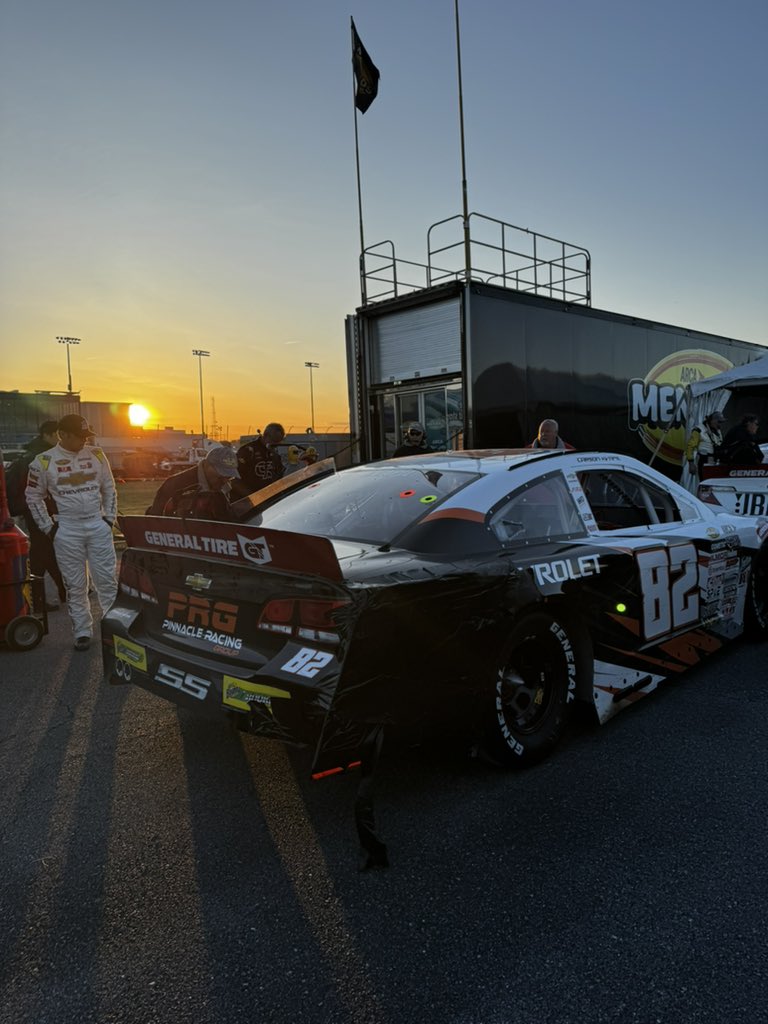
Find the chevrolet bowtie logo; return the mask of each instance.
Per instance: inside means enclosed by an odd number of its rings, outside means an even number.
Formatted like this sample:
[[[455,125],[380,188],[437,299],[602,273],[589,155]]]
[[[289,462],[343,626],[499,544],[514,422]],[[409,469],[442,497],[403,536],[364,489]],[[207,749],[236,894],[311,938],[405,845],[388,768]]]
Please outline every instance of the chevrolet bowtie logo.
[[[195,573],[187,576],[185,580],[186,585],[196,591],[200,591],[209,589],[213,581],[199,573]]]

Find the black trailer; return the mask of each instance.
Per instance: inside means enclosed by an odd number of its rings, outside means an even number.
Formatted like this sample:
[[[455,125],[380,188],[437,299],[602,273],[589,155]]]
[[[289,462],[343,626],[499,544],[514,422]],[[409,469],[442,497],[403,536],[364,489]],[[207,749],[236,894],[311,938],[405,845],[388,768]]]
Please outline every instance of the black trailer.
[[[461,218],[452,218],[429,229],[426,265],[396,260],[391,242],[369,248],[361,258],[362,305],[346,320],[351,429],[360,439],[360,458],[365,461],[388,457],[401,442],[404,425],[413,419],[424,423],[434,448],[522,447],[530,444],[542,419],[556,418],[563,438],[581,450],[612,450],[648,460],[658,447],[654,465],[673,476],[680,469],[685,439],[686,407],[680,400],[688,384],[765,355],[765,346],[597,309],[591,306],[591,259],[588,250],[472,213],[467,236],[451,244],[440,245],[439,231],[460,226]]]

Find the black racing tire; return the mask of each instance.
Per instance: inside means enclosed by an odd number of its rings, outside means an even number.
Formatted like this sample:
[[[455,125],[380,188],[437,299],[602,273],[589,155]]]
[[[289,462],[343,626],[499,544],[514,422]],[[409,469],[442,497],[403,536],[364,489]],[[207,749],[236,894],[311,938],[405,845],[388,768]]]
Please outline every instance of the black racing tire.
[[[560,621],[544,613],[530,613],[516,624],[499,655],[493,694],[493,706],[486,715],[485,750],[492,760],[506,767],[523,767],[542,761],[557,746],[565,730],[577,694],[577,667],[580,661],[568,628]]]
[[[764,546],[753,559],[747,588],[745,612],[745,634],[752,639],[761,640],[768,640],[768,544]]]
[[[10,621],[5,629],[5,640],[10,650],[21,651],[31,650],[39,644],[44,634],[42,622],[38,618],[28,615],[20,615]]]

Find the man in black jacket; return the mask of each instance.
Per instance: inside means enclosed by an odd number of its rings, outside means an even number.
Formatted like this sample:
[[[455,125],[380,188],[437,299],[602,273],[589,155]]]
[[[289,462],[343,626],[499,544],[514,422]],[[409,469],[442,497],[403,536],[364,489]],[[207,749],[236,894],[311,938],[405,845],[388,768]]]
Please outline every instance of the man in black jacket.
[[[759,425],[759,417],[753,413],[743,416],[741,422],[727,433],[724,439],[721,454],[722,459],[728,463],[736,465],[757,465],[763,461],[763,454],[757,439],[757,433]]]
[[[220,446],[211,449],[200,463],[170,477],[163,482],[146,514],[226,521],[230,518],[229,499],[231,485],[238,477],[238,461],[236,452],[228,446]]]
[[[32,575],[44,577],[47,571],[55,585],[60,603],[66,600],[66,591],[51,539],[39,529],[27,506],[25,495],[29,467],[36,456],[56,446],[58,442],[57,421],[50,420],[43,422],[40,426],[38,435],[27,444],[25,454],[17,459],[8,470],[7,484],[9,500],[12,514],[23,517],[26,531],[30,539],[29,567]],[[59,607],[58,603],[46,599],[47,610],[52,611]]]
[[[250,494],[281,478],[284,473],[284,466],[276,448],[285,438],[285,430],[280,423],[269,423],[260,436],[240,447],[237,453],[239,480],[234,486],[234,495],[240,497]]]
[[[422,424],[418,422],[411,422],[407,427],[403,443],[395,450],[392,457],[397,458],[421,454],[433,453],[435,451],[428,443],[425,430]]]

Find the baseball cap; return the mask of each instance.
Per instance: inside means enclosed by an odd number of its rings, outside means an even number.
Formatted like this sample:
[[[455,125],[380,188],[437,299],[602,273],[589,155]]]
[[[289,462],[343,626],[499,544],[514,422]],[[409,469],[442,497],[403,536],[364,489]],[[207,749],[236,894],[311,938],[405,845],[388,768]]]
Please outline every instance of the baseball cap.
[[[239,478],[237,455],[232,448],[225,446],[219,446],[209,450],[205,460],[212,469],[221,476],[227,478]]]
[[[58,428],[59,432],[72,434],[84,438],[88,436],[91,432],[88,422],[81,416],[75,414],[71,414],[63,417],[58,423]]]
[[[721,411],[716,410],[710,414],[708,418],[711,420],[716,420],[724,422],[726,418]]]

